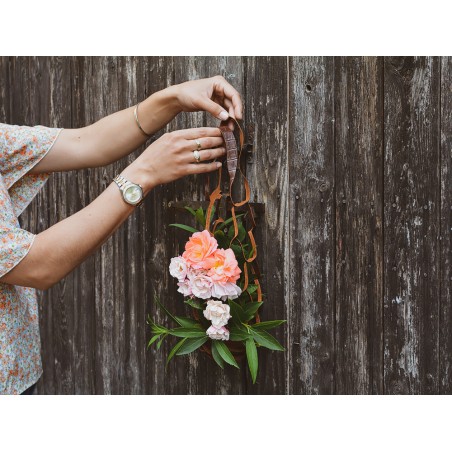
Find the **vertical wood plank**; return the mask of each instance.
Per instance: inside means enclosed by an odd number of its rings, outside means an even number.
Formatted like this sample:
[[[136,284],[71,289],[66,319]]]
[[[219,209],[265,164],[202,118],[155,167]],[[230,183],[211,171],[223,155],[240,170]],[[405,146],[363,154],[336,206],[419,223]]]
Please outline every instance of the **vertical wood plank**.
[[[143,305],[145,318],[150,314],[158,322],[167,323],[166,316],[162,314],[153,301],[155,294],[159,297],[163,303],[168,303],[175,295],[175,290],[170,284],[169,265],[173,250],[172,243],[174,230],[167,225],[175,222],[173,209],[167,209],[168,202],[174,198],[174,184],[163,184],[154,188],[148,196],[143,206],[145,243],[145,265],[143,269],[145,276],[144,292],[145,304]],[[178,392],[178,380],[184,377],[182,368],[179,374],[174,362],[165,371],[165,363],[170,344],[166,341],[160,350],[156,350],[155,346],[146,350],[146,392],[152,394],[165,394],[171,392]],[[147,95],[165,88],[173,83],[173,58],[157,57],[146,58],[144,69]],[[156,134],[152,139],[148,141],[148,145],[155,139],[159,138],[163,133],[174,129],[174,123],[170,123],[165,129]],[[151,338],[150,328],[146,325],[145,333],[147,342]]]
[[[291,394],[328,394],[334,392],[334,191],[334,64],[332,58],[299,57],[290,59],[289,72],[290,77],[289,100],[289,177],[288,198],[289,220],[286,224],[286,249],[289,271],[286,292],[288,303],[288,352],[287,356],[288,378],[286,391]]]
[[[287,244],[289,206],[288,189],[289,162],[288,151],[288,111],[287,107],[288,85],[288,59],[284,57],[248,57],[246,63],[245,119],[248,131],[254,135],[253,146],[253,155],[247,165],[247,172],[252,192],[252,202],[264,203],[265,213],[256,218],[257,261],[262,274],[261,283],[264,296],[264,304],[260,311],[261,320],[287,319],[287,307],[285,295],[286,276],[289,270],[286,257],[288,249]],[[259,372],[257,383],[253,385],[247,371],[248,393],[267,394],[283,394],[286,390],[287,367],[286,352],[274,352],[262,347],[259,351]],[[287,324],[271,332],[287,349]]]
[[[356,394],[383,393],[383,329],[382,318],[383,282],[382,190],[383,120],[383,85],[382,60],[377,58],[361,58],[337,57],[335,67],[335,119],[336,171],[336,348],[337,352],[336,367],[336,393]]]
[[[452,57],[441,57],[441,64],[441,162],[441,203],[440,222],[441,228],[440,233],[441,237],[440,264],[441,271],[440,288],[440,372],[440,385],[439,390],[441,394],[452,394],[452,291],[451,287],[452,281],[452,273],[451,269],[452,261],[452,155]]]
[[[11,108],[10,101],[12,96],[10,91],[11,87],[10,72],[10,61],[11,57],[1,56],[0,59],[0,122],[4,123],[8,123],[10,119],[11,115]]]
[[[439,59],[431,57],[413,58],[385,58],[384,102],[385,116],[384,128],[385,140],[384,244],[385,260],[384,324],[385,342],[385,393],[435,394],[439,388],[438,350],[439,280],[439,211],[440,207],[439,156]]]
[[[74,335],[73,339],[74,345],[74,388],[75,394],[95,394],[95,352],[96,348],[95,327],[95,254],[85,260],[82,264],[71,273],[74,283]],[[92,114],[92,85],[91,81],[92,67],[92,57],[71,57],[71,64],[72,100],[71,104],[72,118],[72,128],[78,128],[83,127],[94,122]],[[91,202],[90,187],[94,180],[94,169],[84,169],[72,172],[69,184],[72,188],[71,209],[76,212],[87,206]]]

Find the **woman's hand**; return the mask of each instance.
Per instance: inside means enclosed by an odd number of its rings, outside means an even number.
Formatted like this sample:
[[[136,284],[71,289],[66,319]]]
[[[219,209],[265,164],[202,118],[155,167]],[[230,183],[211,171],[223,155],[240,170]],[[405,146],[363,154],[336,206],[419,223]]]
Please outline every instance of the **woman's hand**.
[[[210,78],[189,81],[166,88],[170,94],[174,97],[176,104],[181,111],[191,112],[200,111],[206,111],[213,115],[216,119],[225,120],[231,116],[237,119],[242,119],[243,106],[241,98],[238,92],[226,81],[224,77],[218,75]]]
[[[223,156],[226,152],[224,147],[217,147],[224,143],[219,128],[213,127],[204,127],[199,128],[185,129],[167,133],[154,142],[128,167],[122,173],[126,178],[130,176],[130,180],[141,185],[145,195],[155,186],[173,181],[187,175],[214,171],[221,166],[221,162],[205,162]],[[198,146],[195,140],[199,140],[201,145],[200,156],[200,163],[196,163],[193,152]]]

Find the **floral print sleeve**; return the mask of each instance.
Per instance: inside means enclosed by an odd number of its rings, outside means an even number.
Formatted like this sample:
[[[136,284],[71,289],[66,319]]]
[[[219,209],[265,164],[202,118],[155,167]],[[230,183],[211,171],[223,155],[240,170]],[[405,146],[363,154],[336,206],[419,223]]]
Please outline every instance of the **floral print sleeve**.
[[[36,235],[21,228],[18,217],[29,204],[48,179],[50,173],[43,173],[35,175],[27,174],[49,151],[62,129],[39,126],[35,127],[0,124],[0,277],[4,276],[24,258],[31,248]],[[40,343],[36,289],[19,286],[14,286],[0,282],[0,394],[19,394],[37,381],[42,372],[40,353]]]

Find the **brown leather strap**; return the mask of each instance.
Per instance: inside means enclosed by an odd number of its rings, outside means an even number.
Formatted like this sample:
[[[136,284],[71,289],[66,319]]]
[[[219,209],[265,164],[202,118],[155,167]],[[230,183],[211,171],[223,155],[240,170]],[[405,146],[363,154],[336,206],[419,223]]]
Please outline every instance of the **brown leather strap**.
[[[248,181],[241,168],[240,163],[240,158],[244,143],[244,134],[242,128],[236,119],[230,118],[236,124],[233,132],[227,125],[229,120],[221,122],[219,128],[223,137],[227,154],[226,158],[229,177],[229,192],[227,196],[229,198],[232,205],[231,211],[234,229],[234,235],[230,242],[230,247],[235,240],[239,243],[244,259],[244,286],[242,290],[245,291],[249,283],[248,265],[252,266],[255,276],[254,283],[257,287],[258,301],[262,302],[262,293],[259,279],[260,273],[256,258],[257,256],[257,248],[253,234],[253,230],[256,225],[251,207],[249,203],[250,197],[250,187]],[[235,207],[239,207],[247,204],[247,208],[249,216],[250,227],[247,231],[251,244],[252,250],[251,256],[247,257],[242,244],[238,237],[238,225],[235,211]],[[222,199],[221,184],[222,167],[219,167],[218,182],[217,186],[210,195],[210,201],[206,215],[206,229],[213,235],[218,224],[225,220],[218,218],[213,225],[212,231],[210,231],[210,221],[212,209],[216,202]],[[237,166],[243,178],[245,189],[245,197],[242,201],[236,202],[232,199],[232,189],[236,174]],[[256,314],[256,321],[259,322],[259,316]],[[253,302],[251,294],[249,294],[250,300]],[[217,205],[216,212],[219,212]],[[238,141],[236,138],[236,133],[238,136]]]

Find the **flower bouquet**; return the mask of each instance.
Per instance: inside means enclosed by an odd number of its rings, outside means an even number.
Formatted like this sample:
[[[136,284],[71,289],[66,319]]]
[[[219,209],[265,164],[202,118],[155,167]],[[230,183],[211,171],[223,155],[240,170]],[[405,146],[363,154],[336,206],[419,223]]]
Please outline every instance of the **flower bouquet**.
[[[168,355],[167,364],[176,355],[185,355],[203,347],[222,369],[225,363],[238,368],[237,358],[241,355],[240,347],[233,343],[241,343],[245,351],[253,383],[256,381],[258,366],[257,347],[263,347],[273,350],[283,351],[284,347],[267,331],[282,324],[285,320],[256,321],[257,313],[264,301],[258,301],[257,284],[249,284],[244,291],[244,280],[240,266],[245,264],[240,247],[235,245],[227,246],[234,229],[226,226],[233,220],[229,218],[223,222],[223,228],[216,231],[213,235],[205,229],[200,231],[186,225],[177,224],[173,225],[192,232],[186,244],[182,255],[172,258],[169,267],[170,274],[177,279],[178,290],[184,297],[184,303],[192,309],[192,317],[180,317],[172,315],[163,305],[156,296],[155,300],[176,326],[172,328],[155,323],[151,318],[147,319],[153,334],[148,346],[156,342],[159,349],[166,336],[174,336],[180,338]],[[246,232],[241,222],[238,223],[239,239],[243,240]],[[194,212],[189,206],[185,207],[199,218],[204,215],[203,209]],[[243,244],[246,250],[250,244]],[[209,346],[205,347],[209,340]]]
[[[177,279],[178,292],[183,295],[185,305],[190,309],[191,315],[186,317],[175,316],[155,297],[156,303],[174,323],[173,327],[157,324],[150,316],[147,320],[153,334],[147,347],[155,343],[159,349],[164,339],[170,335],[179,338],[167,357],[167,365],[175,355],[185,355],[200,349],[210,355],[221,369],[226,364],[239,368],[238,362],[246,355],[248,366],[254,384],[256,382],[258,367],[258,348],[263,347],[271,350],[284,351],[283,346],[268,331],[283,324],[285,320],[260,321],[259,311],[264,303],[259,279],[260,273],[256,262],[257,250],[252,231],[255,224],[250,204],[247,212],[239,215],[235,215],[235,206],[241,206],[248,203],[250,194],[248,182],[243,174],[246,190],[246,199],[240,203],[232,203],[231,216],[225,219],[219,217],[212,223],[215,212],[215,202],[223,197],[221,193],[221,169],[220,167],[218,185],[210,197],[210,203],[206,213],[201,207],[195,211],[191,206],[185,206],[186,210],[192,214],[200,228],[197,229],[185,224],[171,224],[191,233],[182,254],[172,258],[169,267],[170,274]],[[222,126],[222,131],[228,153],[228,166],[230,177],[230,196],[238,157],[234,154],[237,144],[229,128]],[[247,218],[251,229],[245,229],[244,222]],[[240,145],[244,145],[240,126]]]

